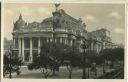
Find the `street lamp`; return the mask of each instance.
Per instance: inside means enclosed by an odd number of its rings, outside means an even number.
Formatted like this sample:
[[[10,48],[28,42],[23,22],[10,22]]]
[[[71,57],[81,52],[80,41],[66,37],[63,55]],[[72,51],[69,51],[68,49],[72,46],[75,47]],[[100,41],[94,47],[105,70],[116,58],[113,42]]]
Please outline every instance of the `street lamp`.
[[[82,43],[81,47],[84,51],[83,52],[83,67],[82,65],[83,69],[83,74],[82,79],[86,79],[86,73],[85,66],[86,58],[87,58],[85,54],[85,50],[87,49],[87,45],[86,41],[83,41],[83,45]]]

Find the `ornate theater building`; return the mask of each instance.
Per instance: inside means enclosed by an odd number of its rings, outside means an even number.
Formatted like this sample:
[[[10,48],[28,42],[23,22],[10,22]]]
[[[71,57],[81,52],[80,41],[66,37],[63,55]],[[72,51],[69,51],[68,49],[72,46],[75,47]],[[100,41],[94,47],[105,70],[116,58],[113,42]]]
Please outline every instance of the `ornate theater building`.
[[[111,40],[110,36],[110,32],[107,30],[103,28],[104,29],[100,29],[90,32],[89,33],[86,29],[86,24],[82,22],[81,18],[77,19],[74,18],[66,13],[65,10],[57,8],[59,6],[55,5],[56,7],[56,9],[53,13],[52,11],[52,17],[47,18],[45,19],[41,22],[36,22],[28,23],[24,21],[22,15],[20,15],[18,20],[14,23],[13,33],[12,34],[13,36],[14,48],[13,50],[21,56],[22,56],[24,62],[31,62],[32,60],[33,54],[38,53],[38,55],[41,51],[40,48],[44,42],[52,42],[54,39],[54,42],[61,43],[63,43],[71,46],[75,43],[77,42],[78,44],[78,48],[83,42],[83,38],[87,40],[90,40],[91,38],[91,43],[89,49],[94,50],[97,52],[99,52],[101,49],[112,48],[114,47],[114,45]]]

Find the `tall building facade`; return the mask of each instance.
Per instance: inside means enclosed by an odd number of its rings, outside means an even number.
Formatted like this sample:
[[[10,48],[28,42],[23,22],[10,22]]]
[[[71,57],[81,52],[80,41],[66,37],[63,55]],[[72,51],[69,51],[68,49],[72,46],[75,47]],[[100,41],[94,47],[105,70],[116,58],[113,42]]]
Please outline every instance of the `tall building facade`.
[[[38,53],[38,55],[41,51],[40,49],[44,42],[52,42],[52,41],[66,44],[71,46],[75,43],[79,44],[78,45],[79,48],[82,43],[83,45],[83,39],[89,40],[91,42],[89,48],[89,49],[94,50],[98,52],[102,49],[108,48],[112,48],[114,45],[111,40],[110,36],[110,32],[108,30],[104,29],[100,29],[95,31],[89,32],[86,29],[86,24],[82,22],[81,18],[77,19],[74,18],[69,15],[62,9],[57,9],[56,7],[56,11],[52,12],[52,17],[47,18],[45,19],[41,22],[36,22],[28,23],[24,21],[22,16],[20,13],[19,19],[14,23],[13,34],[12,32],[13,37],[14,49],[12,49],[22,57],[24,62],[31,62],[33,58],[33,54]]]

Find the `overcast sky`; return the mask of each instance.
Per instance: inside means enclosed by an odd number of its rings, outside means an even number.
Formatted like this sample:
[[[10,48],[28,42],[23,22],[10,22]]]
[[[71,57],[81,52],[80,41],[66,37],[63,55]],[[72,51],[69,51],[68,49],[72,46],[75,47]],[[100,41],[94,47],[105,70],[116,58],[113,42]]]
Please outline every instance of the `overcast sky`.
[[[77,19],[80,18],[82,18],[83,22],[85,22],[87,26],[87,31],[93,31],[97,29],[104,28],[108,29],[111,33],[111,37],[113,42],[116,43],[120,43],[124,44],[125,32],[125,6],[122,4],[88,4],[76,3],[70,4],[64,3],[66,4],[61,4],[59,8],[62,9],[64,9],[66,13]],[[31,3],[5,3],[4,6],[4,37],[6,37],[8,39],[12,39],[12,35],[13,23],[14,22],[18,19],[20,13],[22,13],[23,19],[27,22],[31,22],[35,21],[40,22],[44,19],[48,17],[52,16],[52,12],[55,11],[55,7],[54,4],[47,4],[35,3],[37,4]]]

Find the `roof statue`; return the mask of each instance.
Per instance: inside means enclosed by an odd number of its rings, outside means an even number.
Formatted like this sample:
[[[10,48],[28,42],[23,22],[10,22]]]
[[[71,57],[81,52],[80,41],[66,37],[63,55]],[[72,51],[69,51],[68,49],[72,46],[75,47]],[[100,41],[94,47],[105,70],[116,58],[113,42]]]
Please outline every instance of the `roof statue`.
[[[60,3],[56,3],[55,5],[56,9],[57,12],[59,5],[60,7]]]
[[[19,19],[22,19],[22,14],[20,13]]]

